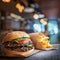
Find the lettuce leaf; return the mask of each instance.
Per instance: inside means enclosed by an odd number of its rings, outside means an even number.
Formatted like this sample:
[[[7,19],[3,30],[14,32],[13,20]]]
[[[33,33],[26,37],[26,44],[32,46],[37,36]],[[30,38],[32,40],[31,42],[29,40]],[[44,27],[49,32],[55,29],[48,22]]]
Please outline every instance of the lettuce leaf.
[[[9,42],[13,43],[14,42],[18,42],[19,40],[23,40],[29,37],[23,36],[22,37],[11,40]]]

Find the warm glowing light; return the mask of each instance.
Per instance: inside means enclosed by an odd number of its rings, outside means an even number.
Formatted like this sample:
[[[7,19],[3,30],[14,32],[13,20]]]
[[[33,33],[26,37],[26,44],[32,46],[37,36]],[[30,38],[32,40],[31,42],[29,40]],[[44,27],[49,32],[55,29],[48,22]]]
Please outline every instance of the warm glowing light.
[[[36,19],[38,19],[39,18],[38,14],[34,14],[33,18]]]
[[[47,22],[45,20],[44,25],[47,25]]]
[[[2,0],[2,2],[8,3],[12,0]]]
[[[43,20],[45,19],[40,19],[40,22],[44,24],[45,25],[47,25],[47,21]]]
[[[16,8],[17,8],[19,12],[23,12],[24,8],[24,6],[19,3],[16,4]]]
[[[11,13],[10,16],[17,19],[22,19],[22,17],[13,13]]]

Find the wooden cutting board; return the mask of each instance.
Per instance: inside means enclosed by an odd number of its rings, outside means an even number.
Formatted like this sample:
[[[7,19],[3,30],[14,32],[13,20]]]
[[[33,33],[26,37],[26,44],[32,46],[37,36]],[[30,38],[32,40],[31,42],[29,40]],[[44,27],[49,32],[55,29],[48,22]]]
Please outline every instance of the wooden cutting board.
[[[34,49],[33,51],[29,51],[29,52],[25,54],[25,53],[20,54],[20,55],[8,56],[2,52],[1,52],[0,56],[7,57],[27,57],[35,54],[39,52],[41,50]],[[8,54],[10,55],[9,52]],[[7,50],[7,52],[8,52],[8,51]]]

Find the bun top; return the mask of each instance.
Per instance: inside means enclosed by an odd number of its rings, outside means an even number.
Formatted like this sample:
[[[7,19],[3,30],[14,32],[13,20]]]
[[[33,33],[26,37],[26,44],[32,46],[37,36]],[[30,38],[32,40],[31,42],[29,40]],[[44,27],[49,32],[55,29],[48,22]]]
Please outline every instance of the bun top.
[[[25,36],[29,38],[29,36],[26,32],[20,31],[14,31],[7,33],[7,35],[3,38],[2,43],[3,43],[14,39],[19,38],[23,36]]]

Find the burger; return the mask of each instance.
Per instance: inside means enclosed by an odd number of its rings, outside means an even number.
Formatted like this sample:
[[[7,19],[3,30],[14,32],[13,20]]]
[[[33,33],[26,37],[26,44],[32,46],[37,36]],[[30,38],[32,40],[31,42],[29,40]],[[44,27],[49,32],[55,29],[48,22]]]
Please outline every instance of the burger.
[[[29,35],[25,32],[21,31],[13,31],[8,33],[4,36],[4,37],[2,41],[3,47],[4,47],[3,50],[5,55],[8,56],[28,56],[30,53],[31,55],[34,50],[34,46],[31,40]]]

